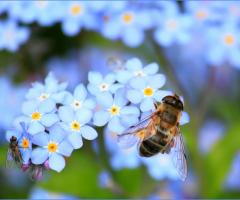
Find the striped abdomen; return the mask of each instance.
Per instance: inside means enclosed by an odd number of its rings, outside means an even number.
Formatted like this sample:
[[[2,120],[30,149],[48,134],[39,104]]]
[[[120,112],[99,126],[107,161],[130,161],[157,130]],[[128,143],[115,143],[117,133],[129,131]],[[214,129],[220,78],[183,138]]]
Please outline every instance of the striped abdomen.
[[[157,131],[156,135],[155,135],[148,139],[143,141],[140,145],[139,150],[140,155],[144,157],[150,157],[160,152],[163,153],[168,152],[169,150],[169,148],[165,149],[167,147],[165,147],[168,141],[168,136],[161,132]]]

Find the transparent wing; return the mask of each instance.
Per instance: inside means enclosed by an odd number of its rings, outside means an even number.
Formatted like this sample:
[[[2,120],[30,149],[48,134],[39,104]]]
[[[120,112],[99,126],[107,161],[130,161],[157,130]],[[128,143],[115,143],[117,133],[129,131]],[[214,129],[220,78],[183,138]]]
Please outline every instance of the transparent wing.
[[[19,163],[16,162],[13,156],[12,150],[9,148],[7,154],[7,156],[5,166],[7,169],[15,169],[19,167]]]
[[[148,129],[147,128],[150,124],[152,117],[156,114],[154,113],[149,116],[145,118],[135,125],[131,127],[122,133],[123,134],[118,135],[118,145],[122,148],[129,148],[133,146],[138,143],[144,139],[146,135],[150,135],[146,132],[148,132]]]
[[[174,142],[170,152],[173,164],[175,167],[182,181],[184,181],[186,179],[187,173],[187,165],[185,152],[184,147],[183,138],[181,133],[178,134],[178,135],[174,137]]]

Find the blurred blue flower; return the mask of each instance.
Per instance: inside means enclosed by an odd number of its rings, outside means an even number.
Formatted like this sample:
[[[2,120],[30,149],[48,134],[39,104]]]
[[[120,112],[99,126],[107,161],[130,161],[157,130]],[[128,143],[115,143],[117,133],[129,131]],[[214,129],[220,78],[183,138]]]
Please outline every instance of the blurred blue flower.
[[[140,108],[142,112],[144,112],[155,109],[154,108],[154,100],[158,102],[160,102],[167,92],[165,91],[158,90],[165,84],[166,79],[164,75],[160,74],[144,77],[138,77],[131,80],[129,84],[131,88],[127,90],[127,96],[128,100],[134,104],[139,104],[140,102]]]
[[[149,158],[144,158],[142,157],[141,159],[146,166],[151,177],[152,177],[157,180],[171,179],[172,180],[178,180],[179,178],[178,172],[176,170],[172,162],[171,157],[167,154],[158,154],[154,156]]]
[[[16,22],[12,20],[8,20],[10,21],[0,21],[0,36],[1,34],[0,43],[0,49],[6,49],[13,52],[18,50],[19,46],[26,42],[29,37],[30,33],[29,29],[25,27],[22,27],[18,26]]]
[[[82,147],[83,144],[82,137],[88,140],[93,140],[98,136],[97,132],[93,128],[86,124],[90,122],[90,121],[92,117],[92,112],[88,109],[86,109],[82,108],[76,111],[71,107],[69,106],[61,106],[58,111],[60,119],[62,120],[61,125],[64,129],[65,131],[69,132],[68,139],[74,148],[74,149],[78,149]]]
[[[89,91],[92,95],[96,96],[104,92],[109,92],[114,93],[118,87],[118,85],[114,83],[116,79],[115,80],[115,75],[110,73],[111,74],[107,74],[104,78],[101,73],[91,71],[93,72],[89,72],[88,77],[89,83],[87,87]]]
[[[129,8],[127,8],[121,12],[117,12],[109,13],[103,16],[103,22],[101,27],[101,31],[104,36],[110,39],[122,39],[124,43],[128,46],[133,47],[139,46],[144,40],[144,30],[150,29],[153,26],[151,18],[151,11],[149,10],[140,10]]]
[[[239,44],[240,46],[240,41],[238,37],[239,33],[239,29],[238,28],[235,24],[230,21],[226,25],[219,27],[212,27],[207,29],[206,32],[207,49],[206,54],[206,59],[209,64],[215,66],[220,66],[226,62],[228,62],[233,66],[240,68],[240,62],[239,58],[240,52]]]
[[[66,90],[67,84],[66,82],[60,83],[58,83],[58,81],[52,73],[50,72],[46,78],[45,79],[45,84],[44,84],[37,82],[33,83],[33,87],[30,89],[26,95],[26,98],[29,100],[40,102],[41,102],[48,99],[53,100],[54,100],[55,103],[63,103],[66,93],[65,88]]]
[[[50,59],[47,63],[46,66],[47,66],[47,70],[52,72],[56,77],[56,78],[62,82],[68,82],[68,87],[70,90],[74,89],[76,85],[80,82],[84,82],[87,80],[86,76],[88,70],[89,70],[84,64],[84,67],[81,66],[81,61],[77,52],[70,52],[70,54],[63,58],[59,57],[55,57]],[[81,71],[81,73],[78,72]]]
[[[240,153],[238,152],[235,157],[233,161],[232,166],[225,182],[225,187],[229,189],[237,189],[237,191],[240,187],[240,178],[239,180],[240,174]]]
[[[54,199],[61,200],[59,199],[66,200],[78,200],[79,198],[69,195],[60,193],[56,193],[52,192],[39,188],[36,187],[32,189],[30,193],[29,199],[41,199],[43,200]]]
[[[19,149],[22,157],[23,164],[29,164],[29,160],[31,155],[32,149],[32,136],[27,132],[25,123],[21,123],[21,129],[17,128],[19,127],[14,127],[14,129],[12,130],[8,130],[6,133],[6,138],[9,143],[12,136],[14,136],[17,138],[18,144]]]
[[[125,168],[134,168],[138,167],[141,163],[141,161],[136,147],[131,148],[127,149],[123,149],[118,146],[117,141],[117,133],[112,132],[106,129],[105,128],[104,136],[104,140],[106,148],[110,155],[110,163],[113,168],[117,170],[119,170]]]
[[[103,188],[111,188],[113,185],[114,184],[111,176],[108,171],[104,170],[105,171],[101,171],[98,177],[98,182],[100,187]]]
[[[38,145],[38,147],[33,149],[31,156],[31,160],[33,164],[38,164],[36,165],[43,164],[48,158],[49,162],[49,168],[54,170],[58,172],[62,171],[65,166],[65,161],[64,156],[68,157],[72,154],[73,148],[66,138],[67,135],[65,131],[57,124],[48,129],[49,133],[43,132],[34,135],[32,139],[32,143],[36,145]]]
[[[65,34],[69,36],[73,36],[79,33],[82,28],[91,29],[95,28],[97,25],[97,19],[94,14],[94,13],[91,12],[91,8],[90,10],[88,2],[82,1],[69,1],[67,2],[60,2],[65,5],[62,5],[64,8],[61,19],[62,23],[62,29]]]
[[[116,79],[121,83],[125,83],[134,77],[142,77],[156,74],[158,71],[159,66],[155,63],[148,64],[147,66],[143,67],[142,63],[141,62],[138,58],[132,58],[128,60],[127,60],[124,66],[125,69],[117,71],[116,74]]]
[[[176,11],[176,13],[171,13],[171,15],[165,16],[163,16],[163,20],[160,23],[157,29],[156,29],[154,33],[154,37],[157,43],[165,47],[168,47],[175,43],[180,44],[185,44],[190,41],[192,33],[191,34],[191,29],[193,21],[190,17],[191,16],[181,14]]]
[[[198,138],[199,143],[199,147],[201,152],[205,154],[210,150],[211,150],[212,146],[220,139],[221,139],[224,134],[224,132],[225,128],[223,123],[219,121],[215,120],[208,120],[208,121],[204,123],[200,130],[199,135],[199,140]]]
[[[125,97],[124,93],[125,93],[123,89],[119,89],[115,94],[114,97],[109,93],[102,93],[104,94],[98,96],[97,98],[97,102],[100,106],[100,110],[95,112],[93,119],[93,123],[98,126],[104,126],[107,122],[108,124],[108,129],[115,132],[120,133],[126,129],[126,127],[128,127],[138,122],[139,112],[138,108],[134,106],[127,106],[128,101]]]
[[[0,77],[0,87],[1,95],[5,98],[0,98],[0,115],[5,117],[0,117],[0,128],[6,130],[10,128],[15,117],[20,114],[22,101],[24,100],[24,96],[26,92],[27,91],[25,86],[23,85],[18,86],[14,86],[11,82],[7,77]]]
[[[45,129],[45,127],[49,127],[56,123],[59,119],[56,113],[56,106],[53,100],[49,99],[46,100],[41,102],[31,101],[24,102],[22,107],[22,111],[26,118],[25,121],[27,121],[28,129],[27,129],[29,133],[33,135],[44,131]]]

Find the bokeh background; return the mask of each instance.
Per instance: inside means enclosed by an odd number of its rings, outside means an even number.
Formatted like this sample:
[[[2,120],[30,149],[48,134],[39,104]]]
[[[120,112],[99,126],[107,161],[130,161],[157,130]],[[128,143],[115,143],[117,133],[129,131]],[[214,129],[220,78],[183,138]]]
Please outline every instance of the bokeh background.
[[[0,1],[0,8],[0,159],[0,198],[36,198],[41,199],[58,198],[136,198],[159,199],[194,198],[240,198],[240,92],[239,88],[240,80],[240,3],[236,1],[133,1]],[[172,171],[172,167],[169,160],[164,157],[158,157],[150,162],[143,162],[137,155],[137,151],[124,151],[117,146],[113,137],[99,129],[99,137],[93,141],[86,141],[82,148],[74,152],[67,162],[66,168],[60,173],[50,172],[47,178],[39,182],[30,181],[28,176],[19,170],[10,170],[5,168],[5,163],[8,145],[5,138],[5,133],[12,125],[13,118],[21,112],[21,105],[32,81],[43,81],[48,72],[52,71],[59,81],[69,81],[68,90],[72,91],[76,85],[82,82],[87,84],[87,74],[91,69],[105,74],[110,71],[109,59],[116,62],[123,62],[132,57],[138,57],[146,64],[156,61],[160,67],[160,72],[166,75],[167,79],[166,89],[176,92],[184,97],[186,110],[190,116],[190,122],[181,128],[184,137],[188,160],[189,172],[185,182],[179,181]]]

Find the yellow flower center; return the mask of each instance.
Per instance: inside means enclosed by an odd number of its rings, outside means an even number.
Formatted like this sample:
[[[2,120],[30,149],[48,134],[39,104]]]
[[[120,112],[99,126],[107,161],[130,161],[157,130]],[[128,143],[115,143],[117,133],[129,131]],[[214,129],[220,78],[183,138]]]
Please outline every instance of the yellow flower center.
[[[102,85],[101,83],[99,87],[100,91],[107,91],[109,89],[109,85],[106,83],[102,83]]]
[[[26,149],[29,148],[29,140],[27,138],[23,138],[22,143],[21,144],[22,148]]]
[[[57,151],[58,147],[58,144],[54,142],[49,142],[47,147],[49,152],[53,153]]]
[[[109,110],[109,111],[111,114],[111,115],[115,116],[113,115],[118,115],[120,112],[120,107],[119,107],[115,105],[113,105]]]
[[[128,13],[124,13],[122,16],[122,19],[124,23],[129,24],[133,21],[134,17],[133,13],[127,12]]]
[[[76,4],[77,5],[72,5],[70,9],[72,15],[76,16],[80,14],[82,11],[82,7],[81,6]]]
[[[176,20],[170,19],[172,20],[168,20],[166,23],[166,27],[170,30],[175,30],[176,29],[178,24]]]
[[[42,101],[46,100],[50,95],[47,93],[43,93],[39,96],[39,100]]]
[[[226,34],[224,38],[224,42],[226,45],[230,45],[229,46],[234,44],[235,40],[234,36],[232,34],[228,34],[227,35]]]
[[[79,122],[75,120],[71,123],[70,127],[71,126],[72,131],[78,131],[76,132],[80,131],[81,126]]]
[[[144,95],[148,97],[152,96],[154,92],[154,90],[150,87],[146,87],[143,91]]]
[[[41,117],[42,117],[40,112],[36,111],[37,112],[33,112],[31,116],[32,120],[37,121],[41,119]]]
[[[198,10],[195,14],[195,15],[198,20],[202,20],[207,19],[205,18],[209,15],[208,14],[205,10]]]
[[[76,100],[74,100],[72,104],[72,105],[75,109],[79,109],[82,105],[82,103],[80,101]]]

